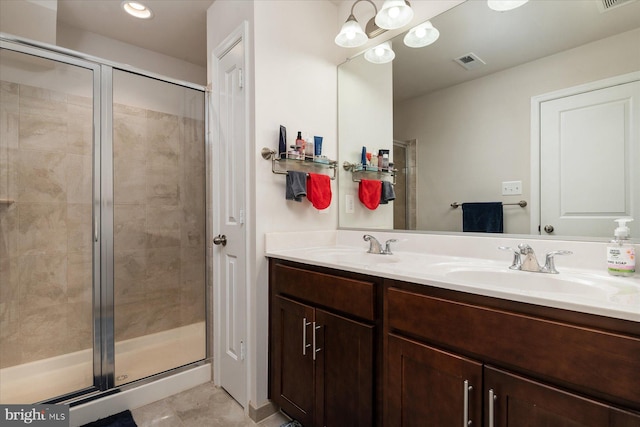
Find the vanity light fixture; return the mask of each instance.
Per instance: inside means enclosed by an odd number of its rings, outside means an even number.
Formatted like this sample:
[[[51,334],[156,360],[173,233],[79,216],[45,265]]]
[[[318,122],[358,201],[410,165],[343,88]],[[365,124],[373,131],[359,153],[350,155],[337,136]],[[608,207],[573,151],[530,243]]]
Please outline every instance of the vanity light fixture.
[[[433,43],[438,39],[440,35],[439,30],[434,27],[430,21],[427,21],[412,28],[404,37],[404,44],[409,47],[416,48],[424,47]]]
[[[141,19],[149,19],[153,17],[153,13],[150,8],[141,3],[137,1],[130,1],[126,0],[121,3],[123,10],[132,16]]]
[[[338,34],[335,39],[336,44],[342,47],[358,47],[364,45],[367,41],[367,40],[375,37],[387,31],[382,29],[375,23],[375,18],[371,18],[367,24],[364,32],[353,14],[356,4],[362,1],[368,1],[374,8],[376,15],[379,13],[375,4],[372,0],[357,0],[352,4],[350,15]]]
[[[357,0],[352,4],[350,15],[338,34],[335,39],[335,43],[342,47],[358,47],[364,45],[367,41],[383,33],[387,30],[399,28],[410,22],[413,17],[414,13],[408,0],[386,0],[383,4],[382,8],[379,12],[373,0]],[[354,16],[354,8],[360,1],[367,1],[374,7],[375,15],[367,24],[364,31]]]
[[[388,30],[400,28],[409,23],[413,19],[414,13],[410,5],[409,1],[403,0],[385,0],[381,9],[376,15],[375,22],[379,27]]]
[[[377,46],[372,48],[365,52],[364,56],[366,60],[372,63],[378,64],[382,64],[390,62],[395,58],[395,54],[393,50],[392,51],[391,41],[387,41]]]
[[[488,7],[493,10],[502,12],[511,10],[519,7],[523,5],[529,1],[527,0],[487,0]]]

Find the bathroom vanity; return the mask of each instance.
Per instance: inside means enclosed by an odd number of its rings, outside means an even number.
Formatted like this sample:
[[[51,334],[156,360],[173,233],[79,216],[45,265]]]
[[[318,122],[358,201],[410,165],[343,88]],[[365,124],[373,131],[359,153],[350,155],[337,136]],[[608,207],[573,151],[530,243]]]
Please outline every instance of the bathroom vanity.
[[[363,268],[353,261],[341,265],[315,261],[306,253],[300,257],[270,253],[270,398],[287,413],[307,426],[504,426],[551,426],[640,427],[640,323],[622,316],[618,318],[531,303],[474,292],[462,292],[441,282],[399,280],[391,274],[362,274]],[[377,254],[373,260],[382,264],[391,259]],[[350,259],[345,250],[338,258]]]

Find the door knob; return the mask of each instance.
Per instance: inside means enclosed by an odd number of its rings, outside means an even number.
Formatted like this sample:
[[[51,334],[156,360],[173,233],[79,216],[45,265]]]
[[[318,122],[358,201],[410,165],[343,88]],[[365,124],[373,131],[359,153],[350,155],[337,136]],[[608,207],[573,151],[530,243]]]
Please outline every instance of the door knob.
[[[554,227],[551,225],[547,225],[544,227],[544,231],[547,233],[552,233],[554,231]]]
[[[224,235],[219,235],[215,237],[214,236],[213,242],[215,245],[219,245],[226,246],[227,242],[226,236]]]

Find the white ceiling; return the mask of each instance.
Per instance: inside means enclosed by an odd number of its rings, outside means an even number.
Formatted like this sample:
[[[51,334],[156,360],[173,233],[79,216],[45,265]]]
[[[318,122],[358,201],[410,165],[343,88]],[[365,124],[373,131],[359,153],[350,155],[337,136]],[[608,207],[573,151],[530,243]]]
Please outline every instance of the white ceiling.
[[[58,25],[65,25],[94,33],[157,52],[204,67],[206,66],[206,11],[214,0],[140,0],[153,10],[154,17],[148,20],[136,19],[125,13],[121,7],[122,0],[58,0]]]

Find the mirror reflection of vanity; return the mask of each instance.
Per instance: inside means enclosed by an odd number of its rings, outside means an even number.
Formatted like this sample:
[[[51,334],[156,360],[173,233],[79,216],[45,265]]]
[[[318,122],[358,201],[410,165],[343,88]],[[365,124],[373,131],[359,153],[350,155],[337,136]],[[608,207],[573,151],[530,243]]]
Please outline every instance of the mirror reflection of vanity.
[[[402,41],[404,34],[392,39],[395,61],[387,64],[369,64],[361,54],[339,66],[339,163],[359,161],[362,145],[368,150],[391,149],[394,166],[398,169],[395,201],[370,212],[358,202],[358,188],[349,171],[339,172],[339,227],[419,230],[441,232],[462,232],[462,209],[450,207],[453,202],[503,202],[504,233],[596,238],[610,236],[615,226],[613,218],[635,215],[631,236],[640,238],[640,112],[629,112],[629,103],[620,103],[621,116],[614,120],[625,122],[626,134],[617,136],[604,124],[580,116],[572,144],[549,146],[545,129],[555,126],[563,129],[564,123],[549,122],[546,111],[565,111],[556,100],[635,81],[629,90],[640,98],[640,0],[628,1],[606,11],[601,0],[531,0],[519,9],[501,13],[490,10],[482,0],[469,0],[430,20],[441,36],[434,44],[418,49],[406,47]],[[503,195],[503,183],[515,183],[519,194]],[[564,228],[562,221],[568,218],[582,224],[581,228]],[[544,225],[556,225],[556,232],[544,232]],[[471,70],[461,65],[471,59]],[[528,204],[524,208],[516,204],[523,199]],[[593,218],[598,224],[585,226]],[[548,220],[548,211],[556,215]]]

